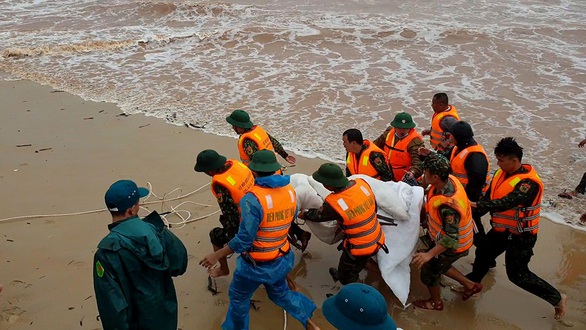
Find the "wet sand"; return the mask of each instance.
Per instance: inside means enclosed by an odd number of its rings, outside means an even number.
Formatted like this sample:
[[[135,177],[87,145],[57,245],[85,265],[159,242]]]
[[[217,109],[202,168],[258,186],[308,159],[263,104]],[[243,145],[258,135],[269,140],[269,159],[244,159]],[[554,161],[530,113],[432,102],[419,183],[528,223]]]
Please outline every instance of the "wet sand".
[[[0,82],[0,142],[0,182],[1,218],[41,214],[58,214],[103,209],[103,193],[111,183],[122,178],[131,178],[141,185],[152,184],[154,193],[162,197],[180,186],[183,191],[170,194],[167,199],[196,190],[209,182],[209,176],[193,172],[195,155],[203,149],[213,148],[230,157],[237,157],[236,139],[210,135],[194,129],[169,125],[160,120],[139,115],[119,116],[121,112],[115,105],[85,101],[78,97],[27,81]],[[17,220],[0,222],[0,281],[5,287],[0,296],[0,329],[100,329],[92,282],[92,260],[96,245],[106,233],[110,218],[107,212],[91,214]],[[547,329],[564,328],[553,317],[553,308],[545,302],[519,289],[507,280],[501,256],[496,267],[485,279],[485,292],[465,303],[446,287],[443,291],[446,302],[443,313],[397,308],[396,301],[380,277],[364,274],[366,282],[379,288],[388,299],[390,311],[400,327],[405,329],[494,328]],[[189,252],[190,262],[187,273],[175,280],[179,303],[179,327],[183,329],[218,329],[228,308],[227,292],[230,276],[216,282],[220,293],[214,297],[207,289],[207,273],[197,262],[211,250],[208,231],[218,225],[217,214],[182,226],[174,226],[173,230],[184,242]],[[586,328],[586,263],[586,234],[543,219],[531,269],[569,296],[569,309],[566,319],[578,328]],[[293,274],[302,290],[321,306],[326,294],[338,290],[327,274],[327,268],[337,265],[339,254],[334,247],[312,239],[305,257],[296,250],[296,265]],[[251,329],[283,329],[283,312],[269,301],[264,290],[259,289],[254,297],[259,303],[260,311],[251,311]],[[147,205],[151,209],[166,211],[184,201],[207,203],[209,207],[186,203],[178,208],[190,211],[194,219],[218,210],[215,201],[207,187],[183,200]],[[298,157],[298,165],[288,169],[288,173],[311,173],[324,161]],[[411,300],[428,295],[420,281],[418,271],[413,271]],[[471,269],[470,256],[456,264],[464,273]],[[318,309],[315,320],[324,329],[331,329]],[[289,318],[287,329],[302,329],[297,322]],[[167,218],[172,222],[179,222],[179,218]],[[233,269],[235,257],[229,261]],[[278,138],[280,132],[270,132]]]

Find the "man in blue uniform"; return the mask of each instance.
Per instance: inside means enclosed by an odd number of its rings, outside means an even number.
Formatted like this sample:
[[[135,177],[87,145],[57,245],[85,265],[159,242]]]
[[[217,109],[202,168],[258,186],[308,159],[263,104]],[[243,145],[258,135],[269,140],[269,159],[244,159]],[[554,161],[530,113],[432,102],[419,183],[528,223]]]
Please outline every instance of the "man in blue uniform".
[[[294,266],[294,255],[290,250],[287,234],[291,223],[297,215],[295,193],[289,182],[289,176],[278,175],[274,173],[281,168],[274,153],[268,149],[255,152],[249,165],[255,177],[255,185],[241,200],[242,220],[237,235],[221,249],[206,256],[199,264],[209,269],[215,266],[221,258],[234,253],[240,253],[229,291],[230,304],[226,318],[222,325],[222,330],[249,330],[249,309],[251,297],[261,284],[266,288],[269,298],[293,317],[298,320],[308,329],[318,329],[310,319],[316,308],[315,304],[303,294],[291,291],[287,285],[286,276]]]

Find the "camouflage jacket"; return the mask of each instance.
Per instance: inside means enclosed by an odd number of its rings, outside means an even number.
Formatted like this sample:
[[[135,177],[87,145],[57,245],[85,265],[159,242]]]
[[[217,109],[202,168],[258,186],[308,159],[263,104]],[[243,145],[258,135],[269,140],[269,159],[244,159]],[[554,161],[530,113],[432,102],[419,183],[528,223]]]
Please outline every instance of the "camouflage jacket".
[[[539,184],[529,179],[523,179],[517,183],[512,192],[499,199],[491,200],[490,198],[492,186],[481,199],[477,203],[477,208],[473,209],[473,215],[476,217],[480,217],[488,212],[492,213],[505,211],[521,205],[526,206],[530,206],[537,195],[539,191]],[[527,169],[520,167],[514,174],[523,173],[527,173]]]
[[[243,144],[244,150],[251,160],[254,153],[259,150],[258,149],[257,145],[253,140],[249,139],[244,139]],[[288,157],[288,153],[285,151],[280,142],[269,134],[267,133],[271,142],[273,145],[275,152],[285,159]]]
[[[459,230],[460,214],[454,209],[446,205],[441,205],[439,208],[439,212],[445,234],[438,243],[444,246],[449,249],[457,249],[459,246]],[[455,189],[451,182],[448,180],[447,184],[443,188],[443,189],[436,192],[438,194],[448,195],[449,196],[455,194]]]
[[[371,152],[369,157],[369,161],[375,169],[380,176],[380,181],[394,181],[394,176],[392,171],[389,167],[386,161],[386,157],[383,153],[377,152]],[[350,170],[346,166],[346,177],[351,176]],[[362,151],[368,147],[363,144]],[[360,154],[356,157],[359,158]]]
[[[408,171],[412,172],[415,178],[419,177],[423,174],[423,170],[419,167],[422,162],[419,156],[419,148],[424,146],[424,141],[419,138],[415,138],[407,145],[407,151],[410,155],[412,164]],[[384,149],[385,144],[387,135],[393,127],[389,126],[373,143],[380,148]],[[397,180],[401,180],[403,178],[394,178]],[[401,140],[402,139],[397,139],[397,142]]]

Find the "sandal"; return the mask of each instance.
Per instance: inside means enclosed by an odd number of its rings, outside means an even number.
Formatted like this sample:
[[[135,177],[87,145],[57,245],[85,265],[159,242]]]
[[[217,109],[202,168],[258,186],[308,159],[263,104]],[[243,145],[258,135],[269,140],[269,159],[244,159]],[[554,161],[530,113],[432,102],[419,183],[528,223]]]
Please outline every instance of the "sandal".
[[[564,191],[558,194],[558,197],[569,199],[573,199],[573,194],[571,192],[567,192],[565,189]]]
[[[442,311],[444,307],[443,305],[443,301],[436,303],[430,298],[428,299],[423,299],[417,300],[413,302],[413,305],[418,308],[427,310]]]
[[[473,295],[478,293],[482,291],[483,287],[481,283],[475,283],[471,290],[465,290],[462,295],[462,299],[465,301],[471,298]]]

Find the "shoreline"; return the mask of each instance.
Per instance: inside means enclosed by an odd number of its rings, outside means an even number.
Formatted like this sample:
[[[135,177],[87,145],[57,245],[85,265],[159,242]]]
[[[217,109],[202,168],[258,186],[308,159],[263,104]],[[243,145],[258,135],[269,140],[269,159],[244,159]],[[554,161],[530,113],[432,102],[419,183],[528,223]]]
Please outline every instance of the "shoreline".
[[[122,111],[114,104],[86,101],[76,96],[25,80],[0,82],[0,99],[4,104],[0,124],[2,164],[0,171],[0,198],[4,203],[2,218],[38,214],[53,214],[103,209],[103,195],[109,185],[118,179],[130,178],[143,187],[150,181],[157,196],[168,194],[178,187],[183,189],[170,194],[170,198],[190,192],[209,183],[211,178],[193,170],[196,154],[203,149],[212,148],[230,158],[237,158],[236,140],[181,126],[173,126],[158,118],[139,115],[119,116]],[[0,281],[5,287],[0,297],[0,329],[40,328],[99,328],[91,275],[93,253],[98,242],[106,234],[110,216],[106,213],[0,222],[4,239],[0,243],[4,263],[0,270]],[[559,326],[553,319],[553,308],[532,295],[523,292],[508,281],[502,265],[505,257],[499,257],[497,269],[486,278],[486,291],[477,299],[464,303],[446,287],[443,291],[447,309],[437,313],[396,307],[391,294],[380,278],[368,275],[365,282],[378,288],[388,300],[391,313],[401,328],[449,328],[464,324],[505,328],[538,328]],[[187,274],[175,279],[179,308],[179,328],[215,329],[219,327],[228,307],[227,291],[231,276],[217,280],[219,295],[213,296],[206,290],[207,274],[196,262],[212,250],[207,232],[218,224],[216,215],[172,230],[186,245],[190,257]],[[578,327],[586,325],[581,294],[586,288],[583,278],[586,234],[544,220],[531,266],[533,270],[569,296],[568,320]],[[296,264],[293,274],[302,290],[320,307],[327,293],[337,290],[327,273],[327,268],[336,265],[339,255],[335,248],[313,239],[308,247],[312,257],[304,257],[296,250]],[[255,329],[272,329],[283,324],[283,312],[269,301],[261,288],[254,296],[262,302],[260,312],[251,311],[251,322]],[[153,204],[150,208],[164,211],[186,200],[211,205],[207,207],[188,203],[181,207],[191,212],[193,217],[204,216],[218,209],[210,190],[205,188],[185,200]],[[318,158],[310,159],[298,155],[296,167],[288,167],[287,173],[313,173],[324,161]],[[417,272],[413,270],[410,301],[426,294]],[[468,270],[473,257],[473,252],[456,266],[464,272]],[[331,329],[317,309],[316,322],[324,329]],[[298,323],[289,318],[288,329],[301,329]],[[228,262],[233,270],[235,257]],[[271,132],[278,140],[280,132]]]

